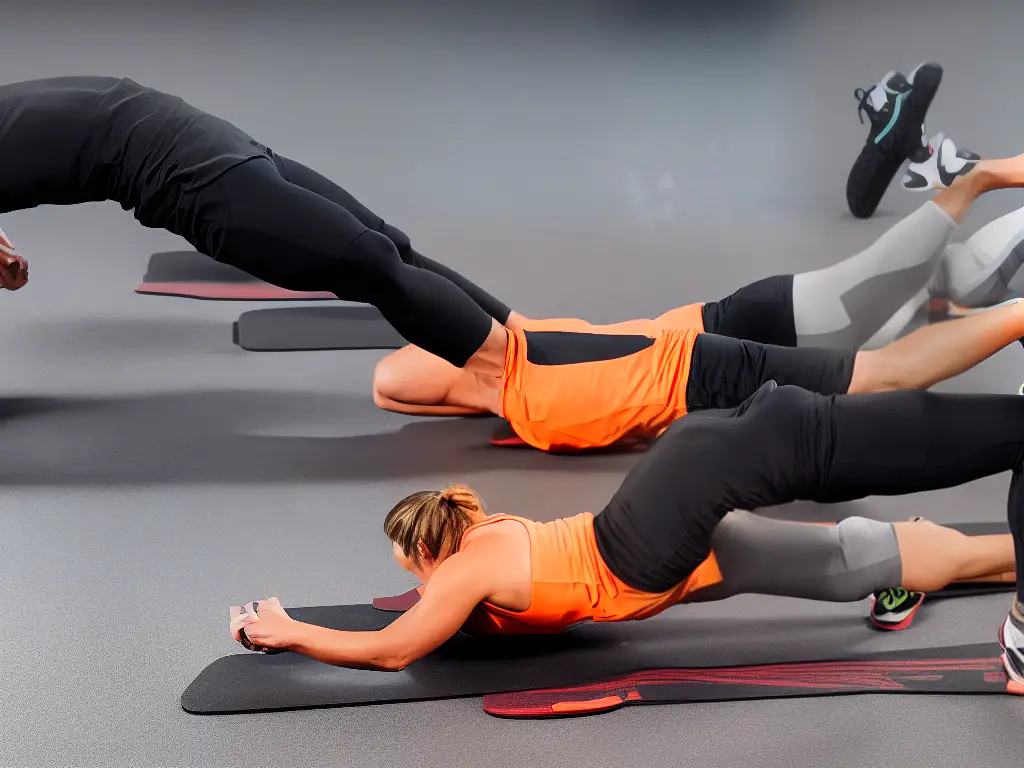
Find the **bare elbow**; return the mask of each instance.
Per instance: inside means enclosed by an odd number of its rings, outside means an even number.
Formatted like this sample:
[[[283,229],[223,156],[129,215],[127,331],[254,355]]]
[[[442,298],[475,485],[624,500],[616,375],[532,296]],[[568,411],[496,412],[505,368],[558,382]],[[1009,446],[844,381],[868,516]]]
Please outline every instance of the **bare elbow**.
[[[379,659],[376,665],[377,669],[381,671],[394,672],[399,672],[405,669],[414,660],[406,654],[396,653]]]
[[[394,399],[395,389],[395,378],[389,364],[389,356],[380,361],[376,366],[374,372],[372,388],[374,402],[377,407],[387,410],[391,410],[391,406]]]

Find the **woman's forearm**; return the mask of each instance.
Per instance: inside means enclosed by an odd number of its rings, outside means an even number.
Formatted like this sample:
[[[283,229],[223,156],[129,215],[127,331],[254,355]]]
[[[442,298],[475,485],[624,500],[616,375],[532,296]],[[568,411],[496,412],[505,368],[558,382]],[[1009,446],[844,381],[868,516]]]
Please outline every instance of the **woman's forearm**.
[[[390,648],[379,631],[340,631],[314,625],[300,623],[296,629],[295,636],[288,646],[288,650],[306,655],[324,663],[352,668],[386,671],[396,671],[402,669],[408,662],[396,648]]]
[[[401,414],[419,416],[465,416],[487,414],[491,412],[484,409],[442,404],[435,404],[429,405],[405,403],[375,393],[374,400],[376,405],[382,409]]]

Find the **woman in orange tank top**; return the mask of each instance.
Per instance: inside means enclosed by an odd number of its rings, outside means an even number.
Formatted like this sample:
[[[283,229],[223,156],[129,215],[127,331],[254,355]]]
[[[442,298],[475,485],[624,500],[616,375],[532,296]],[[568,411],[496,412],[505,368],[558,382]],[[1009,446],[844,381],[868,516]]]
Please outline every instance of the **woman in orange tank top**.
[[[823,394],[862,394],[904,389],[925,389],[967,370],[1024,335],[1024,305],[1016,303],[949,323],[926,327],[892,342],[919,310],[916,297],[949,293],[927,282],[940,273],[944,283],[959,281],[970,260],[951,246],[957,262],[939,271],[948,239],[978,193],[992,187],[956,183],[883,235],[873,246],[831,268],[803,274],[769,277],[744,287],[720,301],[684,306],[652,319],[597,326],[578,319],[531,320],[509,310],[487,342],[492,368],[458,368],[413,346],[382,359],[374,375],[374,401],[382,408],[414,415],[496,414],[506,419],[517,441],[548,452],[601,448],[626,440],[651,441],[679,417],[699,410],[735,407],[769,379]],[[985,275],[968,285],[990,284]],[[1003,300],[1005,291],[985,294]],[[984,263],[996,270],[994,255]],[[1003,240],[985,237],[989,245]]]
[[[925,388],[962,372],[1024,335],[1024,314],[1014,307],[919,331],[891,344],[907,330],[928,296],[946,306],[991,307],[1016,296],[1007,283],[1020,267],[1015,244],[1021,239],[1020,212],[995,220],[964,244],[949,245],[949,239],[978,196],[990,190],[1024,185],[1024,157],[982,162],[889,230],[868,248],[830,267],[794,275],[780,275],[759,280],[718,301],[681,307],[657,318],[596,327],[579,319],[531,320],[494,301],[477,301],[496,321],[480,354],[489,362],[458,368],[413,346],[400,350],[379,363],[374,378],[374,401],[382,408],[414,415],[457,415],[491,412],[507,419],[519,441],[543,450],[575,450],[605,446],[623,439],[652,440],[675,418],[696,410],[735,406],[769,379],[825,394],[850,394]],[[696,336],[677,344],[659,344],[667,334],[689,331]],[[593,338],[610,335],[629,337],[619,344]]]
[[[254,649],[289,649],[335,665],[398,670],[432,651],[461,629],[478,634],[553,633],[583,622],[646,619],[679,602],[719,599],[744,592],[840,601],[856,600],[898,583],[918,594],[954,581],[1007,573],[1016,568],[1012,536],[968,537],[950,529],[922,522],[888,524],[853,517],[831,526],[774,521],[735,511],[805,499],[831,503],[876,494],[896,495],[948,487],[1007,470],[1015,471],[1008,515],[1018,538],[1024,523],[1024,495],[1016,492],[1024,446],[1024,398],[899,392],[872,396],[823,397],[797,388],[767,386],[742,407],[680,419],[634,468],[600,514],[583,513],[545,523],[507,515],[486,516],[480,499],[467,486],[415,493],[398,503],[384,521],[397,561],[423,584],[421,600],[386,628],[375,632],[346,632],[295,622],[274,599],[232,609],[231,626],[235,638]]]

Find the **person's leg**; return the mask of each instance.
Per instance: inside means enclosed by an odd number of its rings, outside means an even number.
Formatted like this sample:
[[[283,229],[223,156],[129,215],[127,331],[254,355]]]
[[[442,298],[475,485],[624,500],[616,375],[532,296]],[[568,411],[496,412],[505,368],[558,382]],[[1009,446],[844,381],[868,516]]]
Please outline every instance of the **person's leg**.
[[[974,580],[995,575],[1001,575],[1016,568],[1013,537],[1009,535],[968,536],[958,531],[930,522],[900,522],[893,525],[902,561],[902,579],[900,585],[911,591],[926,592],[939,590],[956,581]]]
[[[836,602],[858,601],[877,591],[898,585],[917,592],[941,589],[954,581],[989,575],[1015,567],[1012,536],[971,536],[931,523],[886,523],[859,517],[848,517],[834,526],[774,520],[748,512],[730,512],[715,529],[711,543],[723,580],[692,595],[691,601],[717,600],[744,593],[771,595]]]
[[[705,303],[701,309],[703,329],[706,333],[765,344],[790,347],[797,346],[797,337],[794,323],[793,300],[794,275],[778,275],[762,279],[744,286],[720,300]]]
[[[294,184],[317,194],[345,208],[365,226],[388,237],[394,243],[403,262],[412,266],[420,267],[445,277],[459,287],[493,318],[504,326],[513,314],[510,308],[472,282],[448,267],[424,256],[413,249],[409,237],[399,229],[387,223],[348,192],[329,179],[300,163],[277,154],[274,161],[284,179]]]
[[[958,178],[931,201],[894,226],[865,251],[828,268],[796,275],[793,281],[793,307],[795,328],[799,346],[857,349],[867,344],[881,345],[897,337],[904,327],[888,321],[898,315],[909,321],[929,296],[928,288],[936,278],[950,236],[977,198],[988,191],[1024,185],[1024,156],[1006,159],[980,161],[970,173]]]
[[[936,272],[945,247],[959,222],[938,204],[938,197],[897,223],[867,249],[843,261],[824,269],[795,275],[793,281],[793,308],[795,330],[799,346],[847,349],[858,349],[871,339],[887,320],[931,282]]]
[[[184,202],[180,215],[194,217],[194,225],[178,229],[193,232],[192,243],[200,252],[278,286],[294,290],[329,290],[342,299],[373,304],[404,338],[457,366],[466,365],[489,375],[500,375],[504,365],[507,332],[451,281],[432,272],[403,263],[392,240],[368,228],[344,208],[319,195],[283,180],[274,165],[259,159],[234,168]]]
[[[834,438],[833,451],[820,488],[809,499],[829,503],[852,500],[871,495],[899,495],[956,486],[999,472],[1019,469],[1024,453],[1024,398],[1008,395],[972,395],[909,391],[831,397],[830,425]]]
[[[698,335],[691,353],[686,393],[687,411],[694,412],[707,409],[735,407],[768,381],[774,381],[781,386],[791,385],[820,394],[843,394],[847,392],[853,378],[857,353],[845,350],[800,348],[771,345],[706,333]]]
[[[931,288],[932,296],[949,300],[955,304],[969,308],[989,307],[1013,298],[1024,296],[1024,275],[1020,269],[1024,264],[1024,208],[1020,208],[987,224],[963,243],[950,244],[946,249]]]
[[[698,335],[691,357],[687,391],[687,407],[692,411],[707,408],[730,407],[742,401],[766,381],[774,380],[781,385],[794,385],[821,394],[867,394],[894,390],[925,389],[962,373],[1024,336],[1024,302],[1017,302],[960,319],[922,328],[880,349],[851,352],[822,348],[788,348],[708,334]]]
[[[878,495],[899,495],[950,487],[1019,467],[1024,449],[1024,397],[943,395],[921,392],[897,392],[874,395],[824,397],[793,387],[780,387],[740,417],[687,416],[676,423],[631,471],[610,503],[594,522],[598,548],[612,572],[631,586],[653,592],[665,591],[684,580],[711,551],[713,531],[727,512],[736,509],[748,510],[800,500],[834,503]]]
[[[735,509],[754,509],[799,499],[802,489],[814,487],[830,450],[828,440],[822,438],[820,424],[824,399],[793,386],[772,390],[770,383],[742,406],[729,410],[697,413],[677,420],[632,468],[606,507],[594,518],[596,545],[606,565],[618,578],[634,588],[653,593],[668,591],[685,581],[711,553],[713,531],[725,515]]]
[[[921,328],[879,349],[858,351],[855,359],[852,379],[848,390],[850,394],[879,392],[902,389],[925,389],[962,373],[1024,336],[1024,303],[1017,302],[966,317]]]

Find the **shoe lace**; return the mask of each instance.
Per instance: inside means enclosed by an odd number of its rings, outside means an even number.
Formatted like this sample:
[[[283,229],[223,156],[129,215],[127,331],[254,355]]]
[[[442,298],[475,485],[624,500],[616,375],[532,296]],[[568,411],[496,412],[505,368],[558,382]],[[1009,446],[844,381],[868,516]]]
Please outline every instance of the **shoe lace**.
[[[868,96],[871,90],[871,89],[856,88],[854,92],[855,97],[858,101],[858,106],[857,110],[860,123],[864,125],[864,114],[869,110],[868,101]]]
[[[881,590],[876,596],[876,600],[887,610],[893,610],[907,600],[910,594],[907,590],[901,587],[894,587]]]

